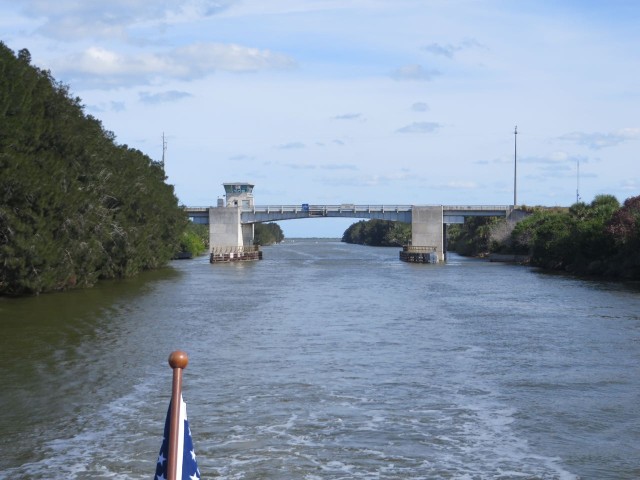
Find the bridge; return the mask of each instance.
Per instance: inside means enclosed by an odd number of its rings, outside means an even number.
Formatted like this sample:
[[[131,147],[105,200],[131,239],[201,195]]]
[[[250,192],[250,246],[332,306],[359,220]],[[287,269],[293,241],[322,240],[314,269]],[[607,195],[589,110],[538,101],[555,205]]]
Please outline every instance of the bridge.
[[[253,225],[259,223],[308,218],[345,218],[374,219],[404,222],[412,224],[412,235],[411,246],[404,247],[410,259],[412,250],[421,260],[407,260],[410,261],[427,261],[425,255],[429,253],[429,261],[435,262],[444,261],[446,225],[463,223],[466,217],[488,216],[509,217],[513,212],[513,206],[507,205],[358,205],[354,204],[324,205],[303,204],[295,205],[274,205],[258,206],[253,203],[253,184],[238,182],[223,184],[226,192],[226,206],[223,200],[219,198],[217,207],[185,207],[188,217],[195,223],[209,225],[211,256],[211,261],[248,260],[262,258],[258,248],[253,246]]]
[[[414,205],[357,205],[351,204],[329,205],[316,205],[301,204],[297,205],[274,205],[246,207],[241,210],[241,223],[248,224],[307,218],[316,218],[321,217],[375,219],[411,223]],[[443,220],[444,224],[464,223],[464,218],[472,216],[505,216],[512,210],[512,206],[504,205],[449,205],[441,207],[443,211]],[[185,209],[193,223],[209,225],[209,207],[186,207]]]

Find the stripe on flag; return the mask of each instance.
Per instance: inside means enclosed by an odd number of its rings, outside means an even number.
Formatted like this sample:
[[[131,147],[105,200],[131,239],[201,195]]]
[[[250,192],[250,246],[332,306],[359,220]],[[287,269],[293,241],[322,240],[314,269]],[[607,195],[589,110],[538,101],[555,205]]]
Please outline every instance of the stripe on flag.
[[[181,395],[180,399],[179,418],[178,454],[177,459],[177,478],[184,480],[196,480],[200,479],[200,473],[198,468],[186,411],[186,404]],[[165,423],[163,440],[158,459],[154,480],[167,480],[168,449],[170,421],[171,405],[170,401]]]

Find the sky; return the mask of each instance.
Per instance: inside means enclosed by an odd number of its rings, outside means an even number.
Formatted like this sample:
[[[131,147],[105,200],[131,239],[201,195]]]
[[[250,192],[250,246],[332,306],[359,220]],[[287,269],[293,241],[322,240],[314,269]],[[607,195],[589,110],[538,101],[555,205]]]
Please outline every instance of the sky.
[[[336,204],[435,205],[511,205],[515,201],[521,205],[570,206],[577,198],[590,203],[597,194],[613,194],[621,201],[640,194],[640,2],[633,0],[299,0],[109,0],[0,0],[0,40],[13,50],[29,49],[33,64],[52,73],[115,136],[117,142],[140,150],[156,161],[165,158],[165,171],[182,205],[213,206],[224,193],[223,182],[249,182],[253,184],[256,205]],[[281,221],[286,237],[339,236],[354,219]]]

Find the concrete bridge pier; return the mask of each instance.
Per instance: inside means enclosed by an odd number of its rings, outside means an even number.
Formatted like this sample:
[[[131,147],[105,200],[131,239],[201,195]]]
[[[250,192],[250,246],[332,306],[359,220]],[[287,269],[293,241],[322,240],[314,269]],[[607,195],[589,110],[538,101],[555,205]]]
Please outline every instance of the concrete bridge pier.
[[[436,263],[445,261],[445,232],[443,206],[412,206],[412,242],[410,246],[405,246],[400,254],[400,259],[407,262],[426,263]]]
[[[241,246],[245,245],[245,232],[243,232],[244,225],[241,224],[241,207],[210,207],[209,212],[210,238],[210,245],[218,247],[229,246]]]
[[[225,207],[209,207],[209,229],[210,259],[211,263],[231,261],[254,260],[258,260],[262,258],[262,253],[257,246],[253,245],[254,237],[254,224],[241,224],[241,207]]]
[[[242,182],[223,183],[225,191],[226,205],[219,199],[218,206],[209,208],[210,242],[210,263],[233,261],[258,260],[262,258],[262,253],[257,246],[253,246],[254,236],[254,223],[242,223],[242,210],[253,207],[253,184]]]

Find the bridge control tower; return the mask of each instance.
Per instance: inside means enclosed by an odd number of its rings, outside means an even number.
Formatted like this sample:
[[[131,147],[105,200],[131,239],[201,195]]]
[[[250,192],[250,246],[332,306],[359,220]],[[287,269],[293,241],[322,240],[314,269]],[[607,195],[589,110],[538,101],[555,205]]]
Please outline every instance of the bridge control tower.
[[[225,190],[226,204],[227,207],[241,207],[244,209],[249,208],[253,208],[254,205],[253,192],[254,185],[246,182],[237,182],[233,183],[222,183]]]

